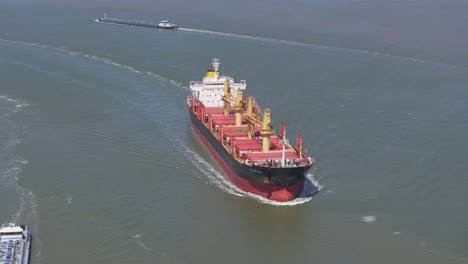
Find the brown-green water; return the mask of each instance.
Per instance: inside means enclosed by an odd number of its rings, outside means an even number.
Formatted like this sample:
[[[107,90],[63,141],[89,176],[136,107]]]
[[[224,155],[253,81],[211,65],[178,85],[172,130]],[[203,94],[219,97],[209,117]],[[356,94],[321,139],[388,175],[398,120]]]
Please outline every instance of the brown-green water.
[[[466,17],[468,6],[464,1],[332,1],[258,2],[206,1],[198,3],[180,0],[164,3],[145,1],[85,1],[73,4],[50,1],[3,1],[0,8],[0,223],[15,222],[30,225],[34,237],[31,263],[356,263],[468,263],[467,163],[468,155],[468,44]],[[213,56],[221,59],[223,73],[248,81],[247,94],[254,95],[262,107],[271,107],[275,128],[284,119],[290,135],[300,133],[309,152],[317,161],[309,177],[321,186],[320,194],[281,205],[240,194],[229,182],[192,131],[185,107],[189,81],[201,79]],[[169,31],[104,24],[93,22],[105,12],[113,17],[155,21],[167,19],[180,25],[183,30]]]

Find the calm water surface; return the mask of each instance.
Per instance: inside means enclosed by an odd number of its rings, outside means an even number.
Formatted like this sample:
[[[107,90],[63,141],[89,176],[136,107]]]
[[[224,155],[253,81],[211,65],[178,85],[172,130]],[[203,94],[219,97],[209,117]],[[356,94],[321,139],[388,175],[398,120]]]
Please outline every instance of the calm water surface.
[[[51,1],[3,1],[0,8],[0,221],[23,223],[32,228],[34,239],[31,263],[435,263],[468,263],[467,163],[468,153],[468,39],[466,17],[468,5],[465,1],[316,1],[272,2],[266,3],[204,1],[196,3],[180,0],[163,3],[144,1],[84,1],[74,4]],[[254,96],[263,107],[271,107],[275,127],[285,120],[290,136],[300,133],[309,152],[317,161],[308,178],[320,186],[319,194],[311,198],[301,198],[285,204],[273,203],[242,193],[232,185],[192,131],[185,107],[189,81],[200,79],[214,56],[221,58],[223,73],[248,81],[247,93]],[[94,23],[104,12],[114,17],[155,21],[168,19],[182,26],[182,30],[169,31]]]

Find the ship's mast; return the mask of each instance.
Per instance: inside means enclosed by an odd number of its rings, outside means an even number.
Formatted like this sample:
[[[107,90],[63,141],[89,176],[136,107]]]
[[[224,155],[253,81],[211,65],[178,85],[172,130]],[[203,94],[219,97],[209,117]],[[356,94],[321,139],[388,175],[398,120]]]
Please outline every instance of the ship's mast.
[[[220,63],[219,58],[213,58],[212,62],[213,70],[218,73],[219,73],[219,69]],[[217,74],[216,78],[219,78],[219,74]]]
[[[286,129],[284,125],[284,130],[282,132],[282,145],[283,143],[282,150],[282,167],[285,167],[285,145],[288,144],[288,141],[286,137]]]
[[[302,137],[299,135],[297,135],[296,140],[296,151],[298,152],[299,158],[302,158]]]
[[[225,116],[229,116],[230,115],[231,107],[230,107],[232,99],[231,91],[229,82],[227,78],[225,79],[224,90],[224,95],[222,98],[224,102],[224,114]],[[214,68],[214,64],[213,62],[213,66]]]
[[[242,98],[243,94],[241,89],[239,89],[237,90],[236,99],[235,109],[236,117],[236,126],[241,126],[242,124],[242,119],[243,105]]]
[[[222,98],[224,102],[224,115],[228,117],[231,113],[231,104],[234,104],[235,108],[236,126],[241,126],[242,124],[242,113],[244,108],[243,104],[242,99],[243,94],[241,89],[238,89],[236,93],[236,98],[233,97],[231,91],[230,84],[228,78],[225,79],[224,90],[224,95]]]
[[[255,125],[256,127],[255,118],[253,112],[253,110],[254,98],[250,96],[249,98],[248,96],[247,114],[247,118],[249,126],[248,132],[248,136],[251,140],[252,139],[255,137]]]
[[[271,122],[270,113],[271,113],[269,108],[267,108],[266,110],[265,108],[263,119],[262,133],[263,141],[263,152],[267,152],[270,151],[270,146],[271,144],[270,139],[270,135],[273,134],[271,127]]]

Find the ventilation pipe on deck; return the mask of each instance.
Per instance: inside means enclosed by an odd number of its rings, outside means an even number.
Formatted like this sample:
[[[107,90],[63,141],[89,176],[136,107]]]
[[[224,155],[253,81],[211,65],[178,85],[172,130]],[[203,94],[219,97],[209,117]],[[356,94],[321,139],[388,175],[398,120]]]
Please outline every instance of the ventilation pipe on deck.
[[[303,159],[302,158],[302,137],[298,134],[296,138],[296,151],[298,152],[299,158]]]
[[[236,104],[235,108],[236,112],[236,126],[241,126],[242,124],[242,116],[243,108],[242,95],[243,97],[242,90],[240,89],[237,90],[236,100]]]
[[[253,112],[254,98],[250,96],[251,97],[248,97],[247,113],[248,127],[249,125],[248,132],[248,136],[251,140],[252,139],[255,137],[255,121],[253,120],[254,116]]]
[[[264,110],[263,121],[262,131],[263,143],[263,152],[266,152],[270,151],[270,135],[273,133],[271,127],[271,119],[270,114],[271,116],[270,109],[268,108]]]
[[[228,78],[225,79],[224,88],[224,94],[223,98],[224,102],[224,115],[229,116],[230,114],[230,109],[231,111],[230,104],[230,100],[232,96],[231,93],[230,84]]]
[[[253,113],[253,108],[254,98],[250,96],[251,97],[248,97],[247,111],[248,117],[252,117]]]

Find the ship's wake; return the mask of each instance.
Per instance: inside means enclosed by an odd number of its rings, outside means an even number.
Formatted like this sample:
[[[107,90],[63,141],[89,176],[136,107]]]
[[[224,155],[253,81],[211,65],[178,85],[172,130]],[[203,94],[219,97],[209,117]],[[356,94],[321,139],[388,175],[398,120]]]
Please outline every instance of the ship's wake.
[[[468,70],[468,68],[450,64],[424,59],[415,58],[396,55],[375,51],[369,50],[362,50],[343,47],[330,46],[324,45],[279,39],[257,36],[216,31],[206,30],[201,29],[187,28],[179,27],[178,30],[182,31],[191,32],[214,35],[233,38],[244,39],[266,42],[267,43],[291,46],[295,47],[316,48],[334,51],[339,51],[350,52],[358,54],[367,54],[376,56],[393,58],[416,63],[430,64],[440,66],[448,67],[456,69]],[[134,25],[119,24],[99,21],[97,18],[93,21],[100,23],[114,24],[124,26],[132,26]]]
[[[215,186],[221,190],[232,195],[250,198],[262,203],[280,206],[292,206],[306,203],[312,200],[312,197],[324,188],[314,176],[312,173],[307,174],[303,190],[297,198],[291,201],[285,202],[281,202],[273,201],[264,197],[251,193],[242,190],[233,184],[224,174],[220,169],[212,165],[212,163],[190,148],[188,144],[182,138],[184,137],[173,133],[175,128],[171,127],[171,122],[173,122],[174,116],[164,115],[160,117],[160,126],[166,137],[173,143],[174,147],[184,155],[195,167],[199,172],[198,177],[207,184]],[[195,133],[192,130],[191,133]],[[193,135],[194,138],[198,139]]]
[[[116,67],[121,68],[134,73],[163,82],[168,82],[177,87],[187,90],[189,89],[189,87],[177,81],[168,79],[158,74],[152,72],[140,70],[135,67],[128,65],[122,64],[116,61],[106,58],[83,52],[71,50],[64,47],[59,47],[42,44],[38,43],[13,40],[4,39],[0,38],[0,41],[7,43],[17,44],[21,45],[30,46],[56,51],[61,53],[65,53],[71,56],[73,56],[90,59],[101,63],[111,65]],[[18,108],[20,108],[28,105],[18,105]],[[25,65],[26,67],[31,68],[32,66]]]
[[[248,197],[263,203],[275,205],[287,205],[291,206],[305,203],[311,200],[313,195],[323,188],[312,174],[307,175],[304,188],[299,197],[292,201],[286,202],[276,202],[254,194],[243,191],[236,186],[228,179],[224,175],[220,170],[214,167],[206,160],[187,146],[187,143],[182,140],[183,136],[174,134],[174,129],[171,129],[170,125],[174,118],[173,112],[172,115],[164,116],[158,116],[160,126],[165,133],[168,139],[174,143],[177,147],[193,164],[199,171],[204,179],[206,179],[206,183],[214,185],[220,189],[230,194],[242,197]],[[63,47],[56,47],[35,43],[31,43],[19,41],[0,39],[0,41],[11,43],[33,46],[65,53],[71,56],[77,56],[82,57],[124,69],[143,76],[155,79],[161,82],[167,82],[177,87],[184,89],[188,89],[188,87],[175,81],[167,79],[155,73],[142,71],[132,66],[121,64],[110,59],[76,51],[69,50]],[[199,30],[191,30],[208,33],[213,33],[235,37],[243,36],[240,35]],[[277,40],[257,37],[250,37],[254,39],[260,39],[272,41]],[[24,209],[21,209],[15,216],[16,220],[21,215]],[[147,106],[150,108],[154,107],[154,101],[150,101]],[[25,105],[17,104],[16,110],[20,110]],[[178,109],[171,109],[175,112],[182,114]],[[34,194],[25,192],[26,196]],[[188,31],[191,29],[183,29]],[[287,40],[283,42],[289,43]]]
[[[231,38],[244,39],[258,41],[266,42],[274,44],[282,44],[290,46],[301,47],[318,47],[330,49],[335,49],[332,47],[316,45],[300,42],[270,38],[257,36],[248,35],[231,33],[206,30],[187,28],[179,28],[179,30],[190,32],[193,32],[205,34],[214,35]]]
[[[312,196],[319,192],[323,187],[314,176],[314,175],[310,173],[306,175],[304,187],[299,197],[291,201],[285,202],[277,202],[255,194],[243,191],[232,183],[224,174],[214,167],[206,160],[194,151],[187,149],[184,153],[193,164],[202,174],[206,181],[206,183],[214,185],[223,191],[238,196],[251,198],[262,203],[280,206],[292,206],[306,203],[312,200]]]
[[[15,150],[17,145],[22,142],[19,136],[22,132],[20,127],[10,117],[30,105],[27,102],[4,95],[0,95],[0,104],[5,105],[4,111],[0,111],[0,186],[10,193],[15,193],[18,197],[18,208],[9,221],[16,224],[20,224],[27,220],[27,222],[37,220],[37,205],[34,193],[30,190],[21,186],[18,182],[20,177],[23,172],[23,168],[28,164],[28,161],[18,157]],[[37,226],[29,224],[29,228],[37,229]]]
[[[142,234],[138,234],[131,236],[136,239],[137,243],[144,249],[147,251],[151,251],[152,249],[146,246],[142,241]]]
[[[245,40],[261,41],[267,43],[292,47],[312,48],[324,50],[328,50],[336,52],[340,51],[350,53],[367,55],[374,56],[391,58],[416,63],[429,64],[456,69],[468,70],[468,68],[450,64],[425,59],[421,59],[396,55],[389,54],[370,50],[364,50],[354,49],[343,47],[338,47],[323,45],[279,39],[264,37],[249,35],[215,31],[206,30],[189,28],[179,28],[179,30],[204,34],[214,35],[228,38],[247,39]]]

